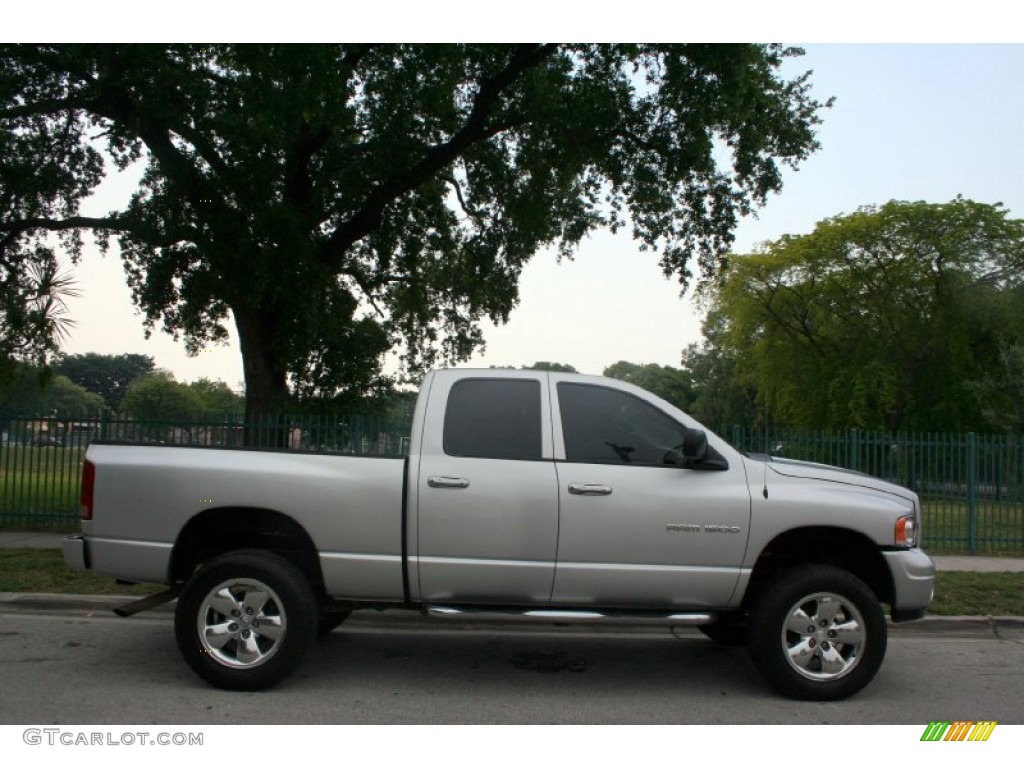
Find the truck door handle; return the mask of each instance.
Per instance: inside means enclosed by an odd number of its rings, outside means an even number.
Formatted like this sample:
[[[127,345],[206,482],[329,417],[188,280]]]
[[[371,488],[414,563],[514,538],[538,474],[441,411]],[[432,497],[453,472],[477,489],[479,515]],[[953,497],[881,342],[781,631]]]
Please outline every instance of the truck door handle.
[[[571,483],[568,487],[569,493],[575,495],[611,495],[613,490],[610,486],[597,484]]]
[[[445,476],[432,476],[428,478],[428,486],[434,488],[446,488],[461,489],[469,487],[470,481],[465,478]]]

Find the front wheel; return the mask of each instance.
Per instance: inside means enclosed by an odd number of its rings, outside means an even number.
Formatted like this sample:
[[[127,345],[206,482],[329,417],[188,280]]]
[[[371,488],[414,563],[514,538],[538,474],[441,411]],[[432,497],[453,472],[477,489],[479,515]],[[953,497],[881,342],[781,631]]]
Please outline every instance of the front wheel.
[[[175,614],[175,629],[178,646],[186,661],[199,676],[217,687],[236,690],[260,690],[271,686],[283,679],[297,666],[316,636],[319,621],[317,600],[308,579],[298,567],[280,555],[260,550],[239,550],[214,558],[192,577],[182,591]]]
[[[845,699],[859,691],[873,679],[883,660],[887,643],[887,633],[884,615],[878,599],[864,582],[848,572],[831,566],[810,565],[783,572],[770,587],[761,591],[751,613],[749,649],[755,665],[773,687],[790,698],[821,701]]]

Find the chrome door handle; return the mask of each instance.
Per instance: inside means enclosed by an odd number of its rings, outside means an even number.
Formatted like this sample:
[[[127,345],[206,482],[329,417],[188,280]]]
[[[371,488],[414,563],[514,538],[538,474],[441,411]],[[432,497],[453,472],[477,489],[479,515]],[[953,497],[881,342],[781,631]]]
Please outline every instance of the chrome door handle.
[[[569,493],[575,495],[611,495],[613,490],[610,486],[597,484],[570,483],[568,487]]]
[[[428,478],[428,485],[432,488],[444,488],[461,489],[469,487],[470,481],[465,478],[445,476],[432,476]]]

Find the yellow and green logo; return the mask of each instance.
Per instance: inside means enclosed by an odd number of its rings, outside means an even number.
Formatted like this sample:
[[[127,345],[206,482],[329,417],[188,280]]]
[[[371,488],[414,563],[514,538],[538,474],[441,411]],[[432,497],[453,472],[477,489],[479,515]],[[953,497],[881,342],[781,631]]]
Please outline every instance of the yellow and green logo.
[[[996,721],[956,721],[952,722],[946,721],[932,721],[927,726],[920,740],[925,741],[987,741],[997,724]]]

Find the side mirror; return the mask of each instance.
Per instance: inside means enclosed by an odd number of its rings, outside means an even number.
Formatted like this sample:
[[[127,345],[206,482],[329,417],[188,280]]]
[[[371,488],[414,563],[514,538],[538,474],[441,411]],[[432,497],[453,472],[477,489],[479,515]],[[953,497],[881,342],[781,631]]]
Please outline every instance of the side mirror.
[[[682,455],[685,464],[693,464],[702,462],[706,460],[708,456],[708,446],[706,433],[702,430],[697,429],[687,428],[683,434]]]
[[[692,467],[706,461],[709,453],[706,434],[703,430],[686,428],[683,433],[683,442],[665,454],[664,463],[686,467]]]

